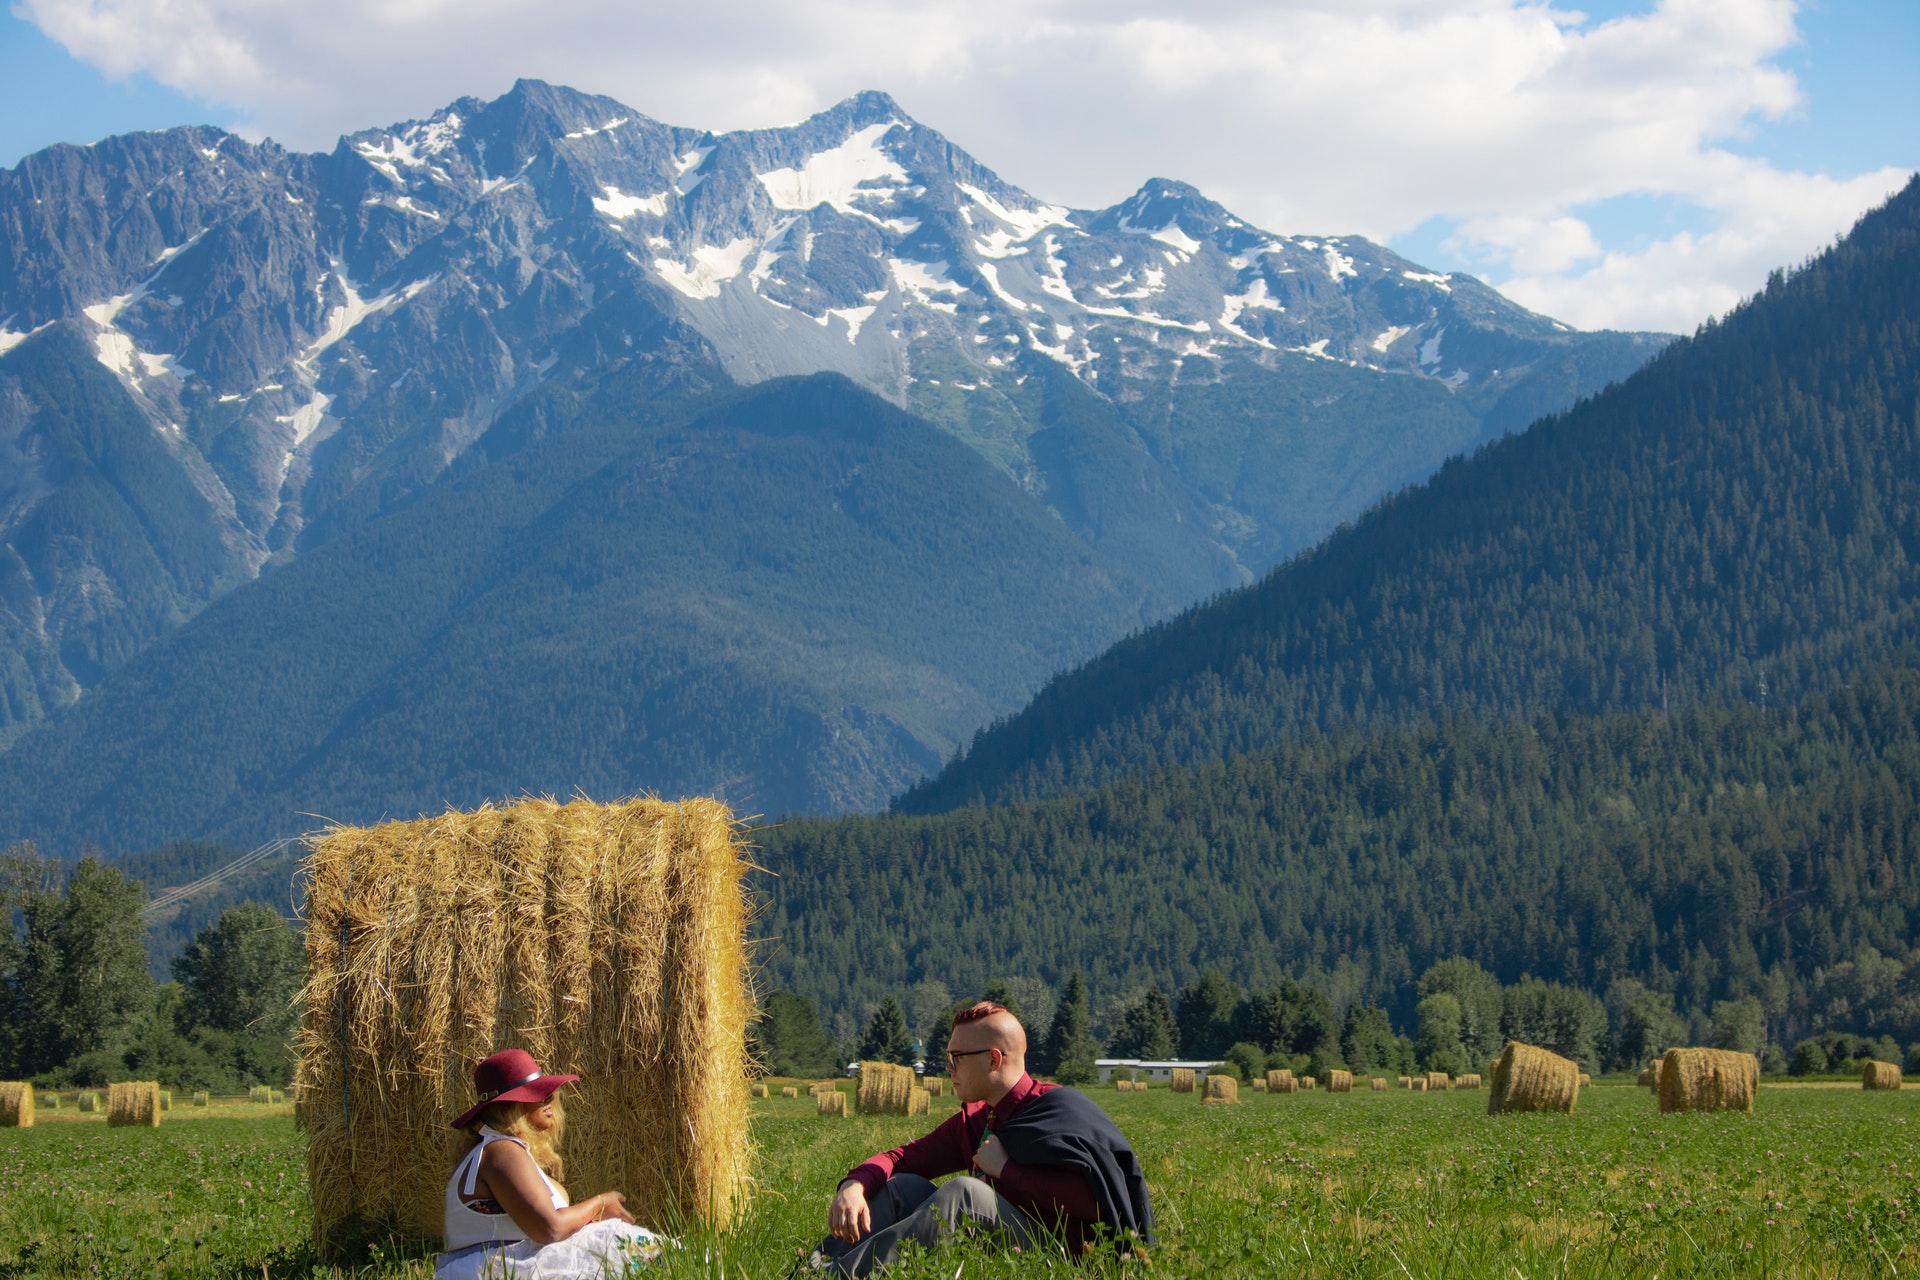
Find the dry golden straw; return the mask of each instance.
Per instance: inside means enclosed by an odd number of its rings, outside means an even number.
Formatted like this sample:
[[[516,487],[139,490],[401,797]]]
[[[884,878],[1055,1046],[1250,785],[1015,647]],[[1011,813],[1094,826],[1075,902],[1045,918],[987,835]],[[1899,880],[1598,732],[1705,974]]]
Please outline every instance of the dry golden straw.
[[[196,1091],[193,1096],[193,1103],[195,1107],[207,1107],[211,1105],[211,1094],[207,1091]]]
[[[474,1063],[502,1047],[522,1047],[548,1072],[582,1075],[568,1090],[567,1183],[581,1193],[619,1189],[647,1225],[677,1233],[698,1224],[724,1229],[746,1210],[749,1158],[746,1030],[752,1006],[745,949],[748,906],[741,882],[748,868],[732,813],[717,801],[533,801],[371,827],[334,827],[315,840],[305,865],[307,972],[296,1081],[308,1132],[308,1176],[316,1240],[324,1255],[349,1221],[390,1222],[427,1238],[440,1233],[445,1182],[462,1138],[446,1122],[471,1104]]]
[[[816,1115],[822,1117],[843,1117],[847,1116],[847,1095],[836,1091],[829,1091],[816,1094]]]
[[[1267,1091],[1271,1093],[1278,1092],[1293,1093],[1296,1089],[1296,1083],[1293,1073],[1290,1069],[1276,1069],[1267,1071]]]
[[[1329,1069],[1320,1078],[1320,1084],[1327,1092],[1336,1093],[1351,1092],[1353,1087],[1353,1074],[1347,1070]]]
[[[1449,1086],[1450,1082],[1448,1072],[1430,1071],[1427,1075],[1429,1091],[1445,1091]]]
[[[29,1082],[0,1082],[0,1128],[29,1128],[34,1126],[36,1102],[34,1090]]]
[[[1400,1076],[1398,1079],[1398,1086],[1407,1089],[1411,1089],[1412,1085],[1412,1078],[1408,1076]]]
[[[1205,1093],[1202,1100],[1206,1103],[1238,1103],[1238,1081],[1230,1076],[1213,1072],[1205,1078]]]
[[[1194,1091],[1196,1078],[1194,1068],[1172,1068],[1171,1091],[1177,1093],[1190,1093]]]
[[[750,1089],[751,1096],[755,1098],[765,1098],[769,1096],[769,1086],[764,1082],[754,1082]]]
[[[1370,1083],[1371,1091],[1385,1091],[1388,1086],[1385,1077],[1372,1077]]]
[[[1248,1082],[1253,1089],[1258,1092],[1266,1091],[1267,1083],[1264,1077],[1254,1077]]]
[[[1133,1083],[1130,1079],[1121,1078],[1114,1081],[1117,1092],[1131,1092],[1133,1089]]]
[[[1410,1078],[1409,1088],[1414,1091],[1427,1091],[1429,1082],[1426,1076],[1418,1076]]]
[[[1482,1088],[1482,1076],[1477,1073],[1462,1074],[1455,1082],[1455,1089],[1469,1089],[1476,1090]]]
[[[173,1091],[161,1090],[159,1096],[159,1107],[161,1111],[171,1111],[173,1108]]]
[[[1899,1090],[1902,1086],[1902,1071],[1900,1066],[1890,1063],[1874,1060],[1868,1062],[1863,1071],[1862,1088],[1869,1090]]]
[[[1658,1098],[1661,1112],[1720,1110],[1752,1111],[1758,1082],[1758,1060],[1753,1054],[1706,1048],[1672,1048],[1664,1056],[1658,1074]]]
[[[1657,1060],[1651,1063],[1639,1073],[1637,1080],[1638,1085],[1649,1087],[1658,1092],[1658,1072],[1660,1064]]]
[[[264,1086],[254,1086],[249,1089],[248,1099],[249,1103],[268,1104],[272,1102],[272,1091],[270,1087]]]
[[[1578,1081],[1580,1087],[1585,1088],[1591,1085],[1591,1077],[1589,1073],[1583,1072],[1579,1074]]]
[[[929,1095],[937,1097],[945,1095],[947,1082],[945,1078],[934,1076],[930,1076],[925,1079],[924,1086]]]
[[[929,1115],[931,1095],[924,1090],[914,1086],[910,1091],[907,1115]]]
[[[911,1094],[916,1091],[913,1068],[890,1063],[862,1061],[859,1066],[857,1109],[860,1114],[913,1114]]]
[[[111,1084],[109,1088],[108,1109],[108,1124],[117,1127],[143,1127],[158,1128],[161,1122],[160,1107],[160,1089],[156,1081]]]
[[[797,1098],[799,1095],[797,1086],[784,1086],[781,1091],[782,1098]],[[815,1091],[815,1096],[819,1096],[817,1091]]]
[[[1315,1077],[1310,1076],[1299,1079],[1299,1086],[1302,1090],[1311,1091],[1316,1087]]]
[[[1491,1080],[1488,1113],[1521,1112],[1572,1112],[1577,1101],[1580,1075],[1577,1063],[1539,1047],[1508,1041],[1494,1069]]]

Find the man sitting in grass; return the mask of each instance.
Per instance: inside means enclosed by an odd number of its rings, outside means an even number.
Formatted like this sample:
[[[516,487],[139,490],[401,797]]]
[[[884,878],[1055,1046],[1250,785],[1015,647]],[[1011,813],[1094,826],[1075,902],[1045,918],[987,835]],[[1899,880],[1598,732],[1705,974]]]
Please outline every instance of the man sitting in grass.
[[[1076,1090],[1033,1081],[1025,1071],[1026,1034],[1019,1021],[1000,1004],[982,1001],[958,1013],[952,1022],[947,1065],[961,1109],[926,1136],[866,1160],[842,1180],[828,1210],[830,1234],[809,1260],[817,1268],[833,1268],[856,1278],[892,1262],[906,1239],[931,1249],[957,1229],[1020,1249],[1053,1248],[1080,1254],[1104,1233],[1121,1246],[1152,1242],[1152,1215],[1144,1177],[1127,1141],[1100,1106]],[[936,1188],[930,1178],[965,1173]]]

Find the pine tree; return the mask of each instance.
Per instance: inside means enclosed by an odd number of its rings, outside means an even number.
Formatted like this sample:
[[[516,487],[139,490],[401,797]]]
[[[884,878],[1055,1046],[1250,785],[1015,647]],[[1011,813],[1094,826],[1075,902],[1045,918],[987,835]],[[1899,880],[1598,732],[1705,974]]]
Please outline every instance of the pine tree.
[[[1043,1072],[1063,1084],[1084,1084],[1096,1078],[1095,1054],[1085,981],[1079,970],[1071,973],[1063,990],[1046,1038]]]
[[[888,995],[867,1025],[858,1043],[855,1056],[862,1061],[885,1062],[913,1066],[913,1042],[900,1006],[892,995]]]
[[[1158,986],[1153,986],[1127,1007],[1107,1047],[1109,1056],[1153,1061],[1170,1059],[1174,1055],[1177,1031],[1168,999]]]

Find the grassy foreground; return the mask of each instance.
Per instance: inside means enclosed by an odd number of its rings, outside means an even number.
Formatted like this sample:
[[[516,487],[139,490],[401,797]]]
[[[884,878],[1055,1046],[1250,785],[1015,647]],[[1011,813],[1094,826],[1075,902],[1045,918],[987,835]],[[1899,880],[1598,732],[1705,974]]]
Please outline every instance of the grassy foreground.
[[[1646,1090],[1607,1085],[1584,1091],[1575,1116],[1485,1117],[1483,1093],[1244,1096],[1237,1106],[1205,1105],[1160,1089],[1141,1095],[1096,1092],[1141,1152],[1151,1177],[1162,1240],[1148,1263],[1104,1261],[1087,1272],[1199,1276],[1559,1277],[1904,1275],[1920,1271],[1920,1094],[1820,1088],[1763,1088],[1755,1114],[1659,1116]],[[115,1130],[94,1119],[47,1119],[31,1131],[0,1130],[0,1280],[38,1276],[429,1277],[431,1259],[386,1257],[352,1269],[315,1268],[308,1245],[301,1140],[284,1108],[171,1114],[160,1131]],[[926,1120],[870,1117],[819,1121],[807,1097],[755,1101],[758,1195],[749,1220],[724,1240],[691,1238],[660,1270],[666,1275],[778,1280],[823,1230],[825,1202],[840,1174],[865,1155],[924,1130]],[[964,1244],[897,1269],[916,1280],[1038,1275],[1061,1268],[1038,1257],[991,1256]],[[934,1100],[934,1120],[953,1109],[951,1098]]]

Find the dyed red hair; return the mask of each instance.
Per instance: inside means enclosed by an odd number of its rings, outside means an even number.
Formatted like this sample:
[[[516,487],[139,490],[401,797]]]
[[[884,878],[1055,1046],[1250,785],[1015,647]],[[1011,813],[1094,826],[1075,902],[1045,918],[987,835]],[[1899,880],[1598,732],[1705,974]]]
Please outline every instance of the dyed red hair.
[[[950,1026],[950,1030],[964,1024],[977,1022],[997,1014],[1011,1012],[1004,1006],[994,1001],[982,1000],[954,1014]]]

